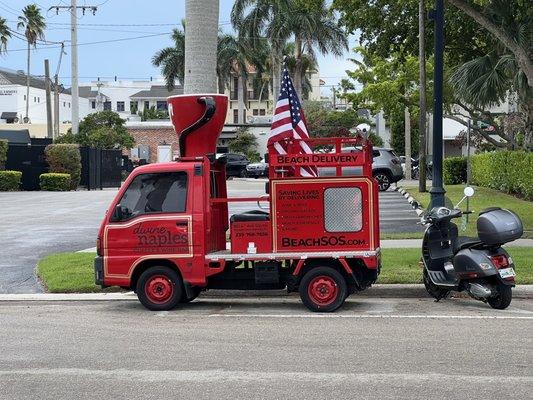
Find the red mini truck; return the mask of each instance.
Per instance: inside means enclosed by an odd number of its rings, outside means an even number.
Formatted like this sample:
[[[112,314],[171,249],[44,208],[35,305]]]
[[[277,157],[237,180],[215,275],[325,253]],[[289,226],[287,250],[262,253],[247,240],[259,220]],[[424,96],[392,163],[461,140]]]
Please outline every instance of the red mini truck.
[[[103,287],[118,286],[135,291],[141,303],[150,310],[170,310],[179,304],[192,301],[205,289],[287,289],[288,293],[298,291],[304,304],[312,311],[328,312],[338,309],[349,295],[367,288],[377,280],[380,267],[380,255],[377,183],[372,178],[372,144],[360,136],[353,138],[288,139],[286,154],[279,154],[269,146],[269,178],[264,195],[252,198],[231,198],[227,196],[225,165],[215,159],[216,144],[222,129],[227,110],[227,97],[222,95],[183,95],[168,98],[169,110],[180,144],[180,158],[174,162],[145,165],[135,169],[125,181],[111,205],[100,227],[95,265],[96,283]],[[257,204],[254,210],[229,216],[228,203],[245,202]],[[308,168],[334,170],[326,176],[302,174]],[[342,152],[343,146],[358,147],[359,152]],[[304,143],[314,152],[301,154]],[[348,169],[361,171],[351,176],[344,173]],[[230,244],[225,240],[229,232]]]

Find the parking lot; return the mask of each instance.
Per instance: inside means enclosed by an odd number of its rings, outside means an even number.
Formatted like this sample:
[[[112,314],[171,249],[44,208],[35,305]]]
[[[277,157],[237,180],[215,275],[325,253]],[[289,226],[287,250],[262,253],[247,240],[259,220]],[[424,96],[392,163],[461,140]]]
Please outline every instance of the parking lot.
[[[0,230],[2,245],[0,249],[0,293],[29,293],[43,291],[34,274],[34,268],[39,259],[48,254],[65,251],[77,251],[95,246],[98,228],[106,210],[116,193],[116,189],[99,191],[53,192],[0,192],[0,219],[2,223]],[[380,194],[381,232],[415,231],[421,228],[416,225],[417,219],[416,214],[399,193],[391,191]],[[264,195],[265,182],[261,180],[248,179],[228,181],[229,195],[243,197]],[[230,212],[240,212],[258,207],[255,203],[235,203],[230,205]]]
[[[79,399],[110,398],[146,399],[175,398],[213,399],[220,398],[264,399],[268,398],[375,399],[475,399],[530,398],[533,387],[531,364],[533,360],[533,303],[529,300],[516,300],[507,311],[496,311],[481,303],[466,299],[451,299],[436,303],[429,299],[400,299],[351,296],[339,312],[332,314],[315,314],[305,310],[297,296],[253,298],[210,298],[203,295],[192,303],[169,312],[148,312],[136,300],[110,301],[33,302],[5,301],[0,303],[0,398],[57,399]]]

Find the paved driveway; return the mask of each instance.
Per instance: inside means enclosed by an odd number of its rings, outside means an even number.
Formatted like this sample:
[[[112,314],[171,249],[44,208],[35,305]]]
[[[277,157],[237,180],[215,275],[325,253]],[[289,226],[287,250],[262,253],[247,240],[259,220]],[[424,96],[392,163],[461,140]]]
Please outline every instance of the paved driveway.
[[[118,190],[111,189],[100,191],[51,192],[0,192],[0,237],[3,244],[0,248],[0,293],[26,293],[41,292],[42,288],[35,277],[34,268],[39,259],[48,254],[65,251],[76,251],[95,246],[95,241],[99,225],[106,210]],[[381,231],[386,232],[411,231],[418,230],[416,214],[398,192],[390,192],[380,193],[380,211]],[[248,179],[228,181],[229,196],[252,197],[264,194],[265,182],[261,180]],[[256,203],[232,203],[230,207],[230,213],[241,212],[256,208]]]

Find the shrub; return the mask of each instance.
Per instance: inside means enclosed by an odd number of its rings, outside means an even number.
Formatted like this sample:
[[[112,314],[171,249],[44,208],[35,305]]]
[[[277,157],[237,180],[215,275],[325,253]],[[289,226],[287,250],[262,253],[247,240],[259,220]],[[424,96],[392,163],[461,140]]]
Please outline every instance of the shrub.
[[[443,164],[443,177],[445,185],[451,185],[460,184],[466,182],[467,176],[467,161],[466,157],[450,157],[444,159]]]
[[[42,190],[51,191],[66,191],[70,190],[71,184],[71,178],[70,174],[62,173],[46,173],[40,175],[39,180],[40,178],[40,186]]]
[[[533,153],[520,151],[499,151],[494,152],[478,154],[472,157],[472,180],[474,184],[499,190],[504,192],[521,196],[528,200],[533,200]]]
[[[12,171],[9,170],[5,171],[0,171],[0,191],[14,191],[19,190],[20,185],[22,176],[22,172],[18,171]]]
[[[57,173],[63,173],[70,174],[71,179],[70,184],[70,189],[75,190],[79,184],[81,176],[81,157],[78,145],[72,144],[51,144],[46,147],[45,152],[47,161],[50,167],[50,172]]]
[[[8,141],[4,139],[0,139],[0,170],[4,170],[7,159],[8,143]]]

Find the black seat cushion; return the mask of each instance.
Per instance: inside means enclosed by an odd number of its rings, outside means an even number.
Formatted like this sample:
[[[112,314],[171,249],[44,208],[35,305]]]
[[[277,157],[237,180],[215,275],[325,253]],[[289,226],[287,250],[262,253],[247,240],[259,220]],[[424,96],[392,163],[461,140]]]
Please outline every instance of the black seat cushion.
[[[458,251],[464,249],[466,249],[482,243],[480,239],[477,237],[475,237],[459,236],[456,240],[455,247],[457,252]]]
[[[268,221],[269,219],[269,213],[259,210],[250,210],[252,211],[247,211],[243,213],[237,214],[232,215],[230,219],[231,222],[257,221]]]

